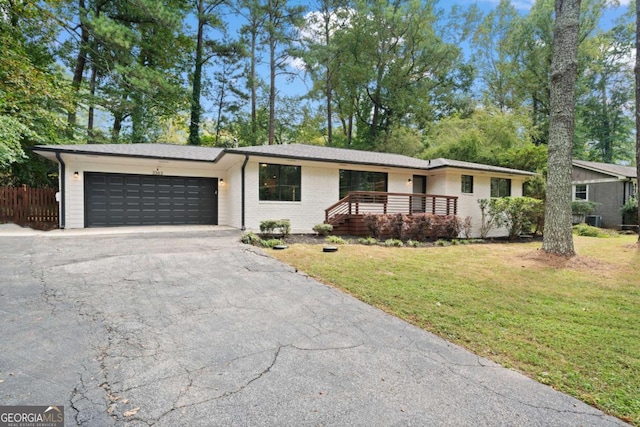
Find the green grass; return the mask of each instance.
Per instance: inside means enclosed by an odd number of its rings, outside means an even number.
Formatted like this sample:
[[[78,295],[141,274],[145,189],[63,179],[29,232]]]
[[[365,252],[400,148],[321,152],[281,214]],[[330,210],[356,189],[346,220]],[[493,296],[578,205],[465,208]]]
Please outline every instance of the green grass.
[[[640,249],[635,247],[636,236],[602,239],[574,236],[578,257],[568,261],[545,256],[536,243],[525,244],[454,245],[445,247],[409,248],[353,245],[341,247],[339,256],[327,256],[315,245],[292,245],[288,251],[273,253],[276,257],[321,280],[342,289],[362,300],[506,366],[514,368],[539,381],[578,398],[626,421],[640,426]]]

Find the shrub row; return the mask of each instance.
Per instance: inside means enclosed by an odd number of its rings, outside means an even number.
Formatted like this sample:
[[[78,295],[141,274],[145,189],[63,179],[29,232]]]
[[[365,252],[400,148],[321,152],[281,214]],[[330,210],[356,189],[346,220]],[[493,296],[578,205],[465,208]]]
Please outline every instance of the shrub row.
[[[462,225],[460,219],[454,215],[443,216],[430,214],[430,213],[409,215],[399,213],[397,214],[364,214],[364,221],[372,237],[379,239],[393,239],[406,240],[410,239],[419,241],[434,240],[440,238],[452,239],[458,236],[461,230]]]
[[[289,235],[291,230],[290,222],[287,218],[282,220],[265,220],[260,222],[260,230],[264,235],[271,236],[278,235],[282,237],[285,237]],[[274,233],[277,229],[278,233]]]

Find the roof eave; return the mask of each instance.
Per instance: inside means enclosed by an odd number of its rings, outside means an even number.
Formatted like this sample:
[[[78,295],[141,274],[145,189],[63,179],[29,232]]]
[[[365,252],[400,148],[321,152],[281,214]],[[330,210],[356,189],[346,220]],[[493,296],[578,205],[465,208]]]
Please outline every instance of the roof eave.
[[[572,166],[577,167],[588,170],[594,172],[603,174],[616,178],[620,180],[624,180],[636,178],[635,174],[630,176],[626,175],[622,175],[608,171],[598,168],[581,164],[577,164],[574,162],[576,161],[572,162]]]
[[[338,163],[359,165],[384,167],[389,168],[397,168],[419,170],[428,170],[425,168],[413,166],[394,165],[376,162],[368,162],[339,159],[332,159],[310,156],[302,157],[293,155],[283,154],[262,153],[233,149],[233,151],[226,151],[227,154],[232,153],[242,154],[251,156],[260,157],[274,158],[289,159],[321,162],[328,163]]]
[[[219,153],[216,158],[212,160],[200,159],[190,159],[167,156],[139,155],[116,153],[104,153],[79,150],[68,150],[57,148],[54,146],[36,146],[31,150],[36,153],[41,152],[45,152],[80,155],[95,156],[121,157],[130,158],[136,158],[156,160],[184,161],[191,162],[216,163],[225,153],[224,149]]]
[[[483,172],[496,173],[515,175],[530,176],[534,176],[539,175],[538,173],[526,171],[514,170],[500,170],[484,168],[483,167],[465,166],[454,165],[442,164],[444,165],[433,166],[426,169],[428,170],[432,170],[436,169],[449,168],[467,170],[471,170]]]

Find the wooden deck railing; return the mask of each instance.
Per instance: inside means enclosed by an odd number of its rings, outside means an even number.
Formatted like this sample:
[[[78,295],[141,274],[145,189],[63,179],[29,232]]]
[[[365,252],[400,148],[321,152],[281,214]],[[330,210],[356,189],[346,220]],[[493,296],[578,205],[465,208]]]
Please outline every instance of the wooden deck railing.
[[[58,226],[58,204],[55,199],[56,189],[48,188],[31,188],[23,186],[21,187],[0,187],[0,223],[6,222],[10,222],[22,225],[28,225],[34,228],[40,228],[49,229]]]
[[[351,192],[345,197],[325,210],[325,222],[330,223],[350,215],[360,215],[369,213],[378,214],[385,214],[402,213],[406,214],[429,213],[437,215],[457,215],[457,196],[428,195],[416,193],[359,192]]]

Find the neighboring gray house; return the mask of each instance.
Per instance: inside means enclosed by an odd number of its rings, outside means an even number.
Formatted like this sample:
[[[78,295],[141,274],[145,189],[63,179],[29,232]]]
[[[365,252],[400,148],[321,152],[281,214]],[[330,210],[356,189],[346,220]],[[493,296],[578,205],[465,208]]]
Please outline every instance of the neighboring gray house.
[[[572,188],[573,200],[588,200],[598,203],[593,215],[601,216],[601,226],[605,228],[618,229],[624,224],[620,208],[631,198],[637,194],[637,176],[635,167],[578,160],[573,160],[572,181]]]

